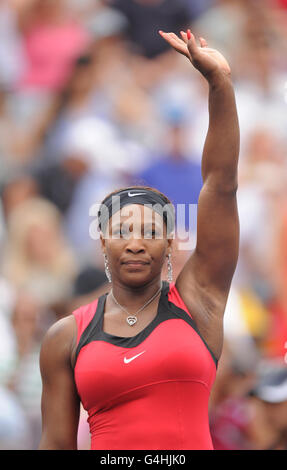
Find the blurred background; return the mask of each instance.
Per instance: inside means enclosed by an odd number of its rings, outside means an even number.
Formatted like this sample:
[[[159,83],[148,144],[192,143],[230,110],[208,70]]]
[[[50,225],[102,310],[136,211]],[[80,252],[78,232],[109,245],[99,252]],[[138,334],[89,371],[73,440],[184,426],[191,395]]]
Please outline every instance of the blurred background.
[[[107,286],[99,242],[91,238],[89,228],[94,216],[91,208],[110,191],[128,184],[148,184],[161,190],[175,203],[196,203],[202,183],[200,172],[201,155],[208,124],[207,85],[184,57],[172,51],[158,34],[158,30],[178,32],[189,27],[226,56],[232,67],[241,131],[238,202],[241,225],[240,257],[225,312],[225,344],[210,402],[210,417],[212,436],[216,449],[287,449],[287,401],[286,378],[287,352],[287,0],[0,0],[0,286],[0,449],[37,449],[41,433],[39,352],[43,335],[54,322],[104,292]],[[265,394],[255,392],[260,380],[271,372],[283,370],[285,386],[275,378]],[[79,431],[79,449],[89,449],[89,434],[84,410],[82,410]],[[176,250],[173,256],[174,274],[178,273],[190,252]]]

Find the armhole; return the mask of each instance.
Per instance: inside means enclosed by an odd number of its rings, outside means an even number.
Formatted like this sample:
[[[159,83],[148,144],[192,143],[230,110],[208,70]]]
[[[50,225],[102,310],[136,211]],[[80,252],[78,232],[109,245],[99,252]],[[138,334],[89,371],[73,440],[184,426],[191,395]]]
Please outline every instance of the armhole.
[[[74,316],[76,322],[77,328],[76,348],[77,347],[78,347],[81,337],[83,333],[91,321],[96,311],[97,307],[98,299],[96,299],[96,300],[87,305],[80,307],[73,312],[72,313]]]
[[[168,297],[169,302],[173,303],[175,306],[186,312],[190,319],[191,319],[191,323],[193,327],[202,340],[212,357],[215,364],[217,370],[219,360],[215,355],[201,334],[194,321],[191,314],[187,308],[180,295],[174,283],[172,283],[169,290]]]
[[[171,283],[170,286],[168,294],[168,300],[179,308],[183,310],[188,314],[191,319],[192,317],[192,316],[181,297],[175,285],[175,283]]]

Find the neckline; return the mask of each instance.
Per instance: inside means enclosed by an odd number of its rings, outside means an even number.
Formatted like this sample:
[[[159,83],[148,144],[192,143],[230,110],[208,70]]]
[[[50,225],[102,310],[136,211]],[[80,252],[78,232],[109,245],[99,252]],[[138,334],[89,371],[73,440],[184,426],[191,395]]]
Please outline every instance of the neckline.
[[[152,328],[159,318],[161,308],[160,308],[162,301],[164,297],[167,293],[167,287],[170,287],[164,280],[162,284],[162,289],[160,295],[158,303],[156,315],[150,323],[135,335],[129,336],[119,336],[109,333],[105,332],[103,328],[104,317],[104,313],[108,292],[103,295],[99,322],[99,326],[100,332],[104,337],[112,339],[125,340],[129,340],[134,339],[138,337],[142,334],[146,332],[150,328]]]

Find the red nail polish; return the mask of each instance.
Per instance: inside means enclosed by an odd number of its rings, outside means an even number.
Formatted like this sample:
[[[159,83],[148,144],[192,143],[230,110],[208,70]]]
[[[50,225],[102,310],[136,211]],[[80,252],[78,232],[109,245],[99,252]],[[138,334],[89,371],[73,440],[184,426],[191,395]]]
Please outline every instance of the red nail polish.
[[[191,32],[189,28],[187,31],[187,37],[189,41],[191,38]]]

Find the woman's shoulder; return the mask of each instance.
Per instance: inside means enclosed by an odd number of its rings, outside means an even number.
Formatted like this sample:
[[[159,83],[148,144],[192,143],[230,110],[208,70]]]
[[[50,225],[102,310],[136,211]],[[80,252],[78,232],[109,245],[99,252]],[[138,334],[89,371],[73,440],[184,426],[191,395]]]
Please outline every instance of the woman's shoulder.
[[[63,367],[70,366],[71,362],[71,353],[77,329],[76,328],[76,323],[73,315],[68,315],[60,319],[50,326],[45,335],[42,342],[40,354],[40,368],[42,374],[46,374],[50,371],[59,369],[63,370]]]
[[[73,341],[79,332],[83,330],[88,324],[91,320],[96,310],[99,298],[99,297],[90,302],[80,306],[76,308],[69,314],[61,318],[51,325],[47,331],[44,337],[43,342],[43,346],[47,344],[56,346],[58,342],[69,341]]]
[[[65,341],[72,340],[74,335],[76,331],[76,323],[73,314],[70,314],[58,320],[50,326],[44,336],[42,343],[42,350],[46,347],[54,347],[59,345],[63,346]]]

